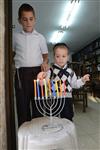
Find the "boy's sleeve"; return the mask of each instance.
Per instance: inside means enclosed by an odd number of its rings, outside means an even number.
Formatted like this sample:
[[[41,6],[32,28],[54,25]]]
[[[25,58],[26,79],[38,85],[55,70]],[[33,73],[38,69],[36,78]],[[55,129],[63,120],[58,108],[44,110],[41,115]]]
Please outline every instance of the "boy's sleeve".
[[[41,35],[40,46],[40,47],[42,54],[47,54],[48,52],[48,50],[46,40],[43,35]]]
[[[75,73],[74,71],[74,73],[71,81],[71,85],[73,89],[74,88],[77,89],[81,87],[85,84],[80,77],[80,79],[77,79],[77,77]]]

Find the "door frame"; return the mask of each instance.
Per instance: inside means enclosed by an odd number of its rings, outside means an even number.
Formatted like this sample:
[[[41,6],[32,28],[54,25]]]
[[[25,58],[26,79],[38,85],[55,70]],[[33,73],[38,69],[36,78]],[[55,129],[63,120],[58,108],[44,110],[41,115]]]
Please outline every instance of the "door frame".
[[[16,141],[16,133],[15,118],[14,101],[14,91],[13,80],[13,76],[12,63],[13,59],[12,44],[12,0],[4,0],[4,11],[5,15],[4,13],[5,19],[5,44],[4,42],[5,46],[5,97],[6,113],[6,122],[7,138],[7,150],[17,150]]]

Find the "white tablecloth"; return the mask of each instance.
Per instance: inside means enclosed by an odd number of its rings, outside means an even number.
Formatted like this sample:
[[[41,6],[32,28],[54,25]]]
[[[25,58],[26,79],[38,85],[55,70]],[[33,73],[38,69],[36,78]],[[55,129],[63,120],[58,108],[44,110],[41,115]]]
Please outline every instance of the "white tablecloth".
[[[58,125],[57,124],[63,128],[57,128],[60,130],[53,129],[53,128],[45,130],[43,130],[43,126],[50,123],[49,122],[50,118],[46,117],[41,117],[43,118],[37,118],[32,120],[32,121],[24,123],[19,129],[18,134],[18,150],[78,150],[77,144],[77,140],[75,128],[74,124],[70,121],[66,119],[60,119],[56,117],[53,117],[53,121],[54,125]]]

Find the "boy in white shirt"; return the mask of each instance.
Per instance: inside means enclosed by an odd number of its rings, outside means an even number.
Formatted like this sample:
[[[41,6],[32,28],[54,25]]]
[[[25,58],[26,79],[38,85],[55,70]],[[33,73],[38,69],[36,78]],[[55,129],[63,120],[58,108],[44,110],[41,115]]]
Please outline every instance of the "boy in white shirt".
[[[22,27],[22,31],[18,33],[14,33],[13,44],[14,42],[14,50],[15,54],[14,58],[16,70],[15,79],[15,90],[17,107],[18,121],[18,126],[20,126],[23,122],[31,120],[32,117],[38,117],[41,116],[35,107],[35,105],[33,102],[32,111],[32,115],[31,117],[30,106],[31,99],[34,103],[33,96],[34,98],[33,93],[34,89],[33,84],[33,80],[36,79],[38,73],[42,70],[47,71],[48,65],[48,51],[46,41],[43,35],[42,35],[35,30],[35,23],[36,21],[34,8],[28,4],[22,4],[19,9],[18,16],[18,20]]]
[[[75,72],[68,66],[69,50],[68,46],[64,43],[57,43],[54,47],[53,49],[54,53],[54,63],[50,69],[46,72],[40,72],[37,77],[39,80],[43,80],[45,78],[47,80],[53,80],[53,82],[61,80],[61,84],[65,83],[66,89],[66,95],[62,95],[63,99],[65,96],[65,104],[63,109],[60,114],[61,118],[66,118],[72,121],[73,115],[74,115],[73,110],[72,92],[72,89],[75,88],[79,88],[83,86],[86,82],[87,81],[89,81],[89,76],[91,75],[87,74],[82,77],[83,78],[77,79]],[[59,86],[58,88],[59,90],[61,85],[57,85]],[[64,91],[61,92],[64,94]],[[57,92],[56,90],[55,92]],[[58,105],[57,106],[58,108]]]

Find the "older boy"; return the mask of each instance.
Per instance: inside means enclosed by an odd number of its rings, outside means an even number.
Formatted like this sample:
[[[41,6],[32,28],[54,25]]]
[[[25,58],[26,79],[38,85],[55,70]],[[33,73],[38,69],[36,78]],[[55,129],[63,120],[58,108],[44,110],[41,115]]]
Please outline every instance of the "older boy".
[[[18,16],[18,20],[19,22],[22,27],[22,31],[14,34],[14,40],[13,38],[14,44],[14,48],[15,56],[14,58],[16,70],[15,79],[15,90],[17,106],[18,122],[19,127],[23,122],[31,120],[30,103],[30,102],[33,98],[33,79],[35,79],[36,78],[38,73],[42,70],[47,71],[48,65],[48,51],[46,41],[43,35],[42,35],[35,30],[35,24],[36,20],[35,16],[35,12],[33,8],[33,7],[28,4],[22,4],[19,9]],[[32,117],[36,117],[41,116],[35,107],[35,105],[33,102]]]

